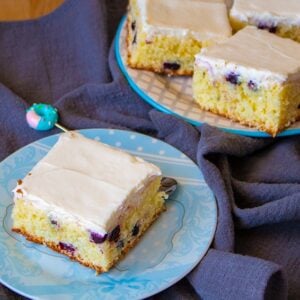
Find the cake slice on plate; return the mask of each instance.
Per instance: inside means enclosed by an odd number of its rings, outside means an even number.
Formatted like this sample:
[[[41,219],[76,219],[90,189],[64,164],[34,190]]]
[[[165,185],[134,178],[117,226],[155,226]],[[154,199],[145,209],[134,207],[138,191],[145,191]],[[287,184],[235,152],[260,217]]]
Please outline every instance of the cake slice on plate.
[[[199,52],[202,47],[222,41],[231,36],[231,29],[228,16],[227,8],[224,0],[131,0],[128,13],[128,34],[127,38],[128,50],[128,65],[134,68],[149,70],[160,73],[164,73],[174,75],[191,75],[193,71],[194,55]]]
[[[203,49],[196,57],[193,84],[193,95],[195,100],[201,108],[267,132],[274,136],[300,118],[300,44],[292,40],[279,37],[267,31],[260,30],[253,26],[248,26],[221,44]]]
[[[23,180],[19,180],[14,192],[13,225],[13,231],[23,234],[29,240],[43,244],[89,267],[95,269],[98,273],[108,271],[129,249],[133,247],[146,230],[165,208],[165,193],[160,191],[161,179],[161,172],[158,167],[139,158],[120,150],[87,138],[75,132],[61,134],[58,141],[43,159],[39,161]]]
[[[270,0],[266,1],[260,0],[235,0],[232,8],[230,12],[230,19],[234,30],[236,31],[248,25],[254,25],[259,28],[267,30],[280,36],[290,38],[296,41],[300,42],[300,0]]]

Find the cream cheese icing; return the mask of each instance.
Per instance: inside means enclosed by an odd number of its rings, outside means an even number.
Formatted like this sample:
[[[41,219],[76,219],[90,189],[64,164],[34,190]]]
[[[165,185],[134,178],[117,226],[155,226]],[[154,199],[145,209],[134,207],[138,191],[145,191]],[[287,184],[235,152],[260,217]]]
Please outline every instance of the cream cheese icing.
[[[300,0],[270,0],[266,1],[258,0],[235,0],[230,14],[234,17],[242,21],[246,22],[249,20],[256,22],[263,21],[270,24],[275,25],[279,23],[290,25],[300,25]]]
[[[232,35],[231,27],[229,23],[226,4],[225,4],[224,0],[137,0],[138,5],[143,26],[143,30],[147,33],[149,39],[158,34],[170,35],[182,38],[192,36],[196,39],[201,40],[214,39],[223,40]]]
[[[129,202],[133,205],[139,200],[138,196],[146,185],[157,176],[161,176],[161,172],[158,167],[139,158],[120,150],[91,139],[85,137],[78,133],[72,132],[62,134],[57,142],[49,152],[32,170],[24,179],[20,181],[14,191],[15,199],[21,198],[44,210],[51,216],[62,218],[66,221],[75,221],[89,229],[104,233],[109,231],[122,211]]]
[[[282,38],[263,30],[260,30],[253,26],[247,26],[226,41],[216,46],[212,46],[201,51],[196,57],[195,66],[202,66],[208,69],[212,76],[217,78],[229,72],[235,72],[241,75],[247,79],[257,79],[263,85],[267,85],[276,82],[283,82],[289,80],[296,80],[300,78],[300,44],[291,40]]]

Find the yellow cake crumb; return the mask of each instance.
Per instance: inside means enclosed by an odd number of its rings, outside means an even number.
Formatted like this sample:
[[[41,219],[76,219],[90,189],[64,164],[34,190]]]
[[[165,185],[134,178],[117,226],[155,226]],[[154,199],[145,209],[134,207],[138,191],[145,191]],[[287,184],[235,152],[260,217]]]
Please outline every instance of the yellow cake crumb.
[[[257,128],[274,136],[294,122],[299,119],[300,91],[300,85],[296,83],[290,83],[282,85],[276,84],[269,88],[260,88],[256,92],[249,89],[247,82],[243,82],[235,86],[229,82],[223,81],[214,81],[210,76],[207,70],[196,67],[193,79],[193,93],[195,101],[199,104],[202,109],[224,116],[245,125]]]

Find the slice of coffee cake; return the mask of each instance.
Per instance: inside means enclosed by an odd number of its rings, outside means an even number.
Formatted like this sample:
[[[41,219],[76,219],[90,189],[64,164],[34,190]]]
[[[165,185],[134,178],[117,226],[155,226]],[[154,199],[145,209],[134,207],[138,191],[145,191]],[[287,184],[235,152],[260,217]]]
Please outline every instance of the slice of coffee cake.
[[[161,181],[161,170],[154,165],[120,150],[87,138],[75,132],[63,133],[57,142],[49,152],[28,174],[24,179],[20,180],[14,191],[13,226],[13,231],[23,234],[29,240],[43,244],[99,272],[107,271],[135,244],[150,225],[165,208],[165,193],[160,191]]]
[[[127,38],[128,50],[128,65],[134,68],[149,70],[160,73],[175,75],[193,75],[193,70],[194,56],[199,52],[201,48],[224,40],[231,36],[231,29],[227,13],[227,8],[224,0],[131,0],[128,15],[128,34]]]

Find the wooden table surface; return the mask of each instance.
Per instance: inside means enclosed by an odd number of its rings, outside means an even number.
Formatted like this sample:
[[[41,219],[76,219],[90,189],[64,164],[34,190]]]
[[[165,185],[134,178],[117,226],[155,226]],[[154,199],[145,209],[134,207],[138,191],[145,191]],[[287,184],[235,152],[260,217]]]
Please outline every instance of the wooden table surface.
[[[0,0],[0,21],[16,21],[34,19],[46,15],[54,10],[64,2],[64,0]]]

